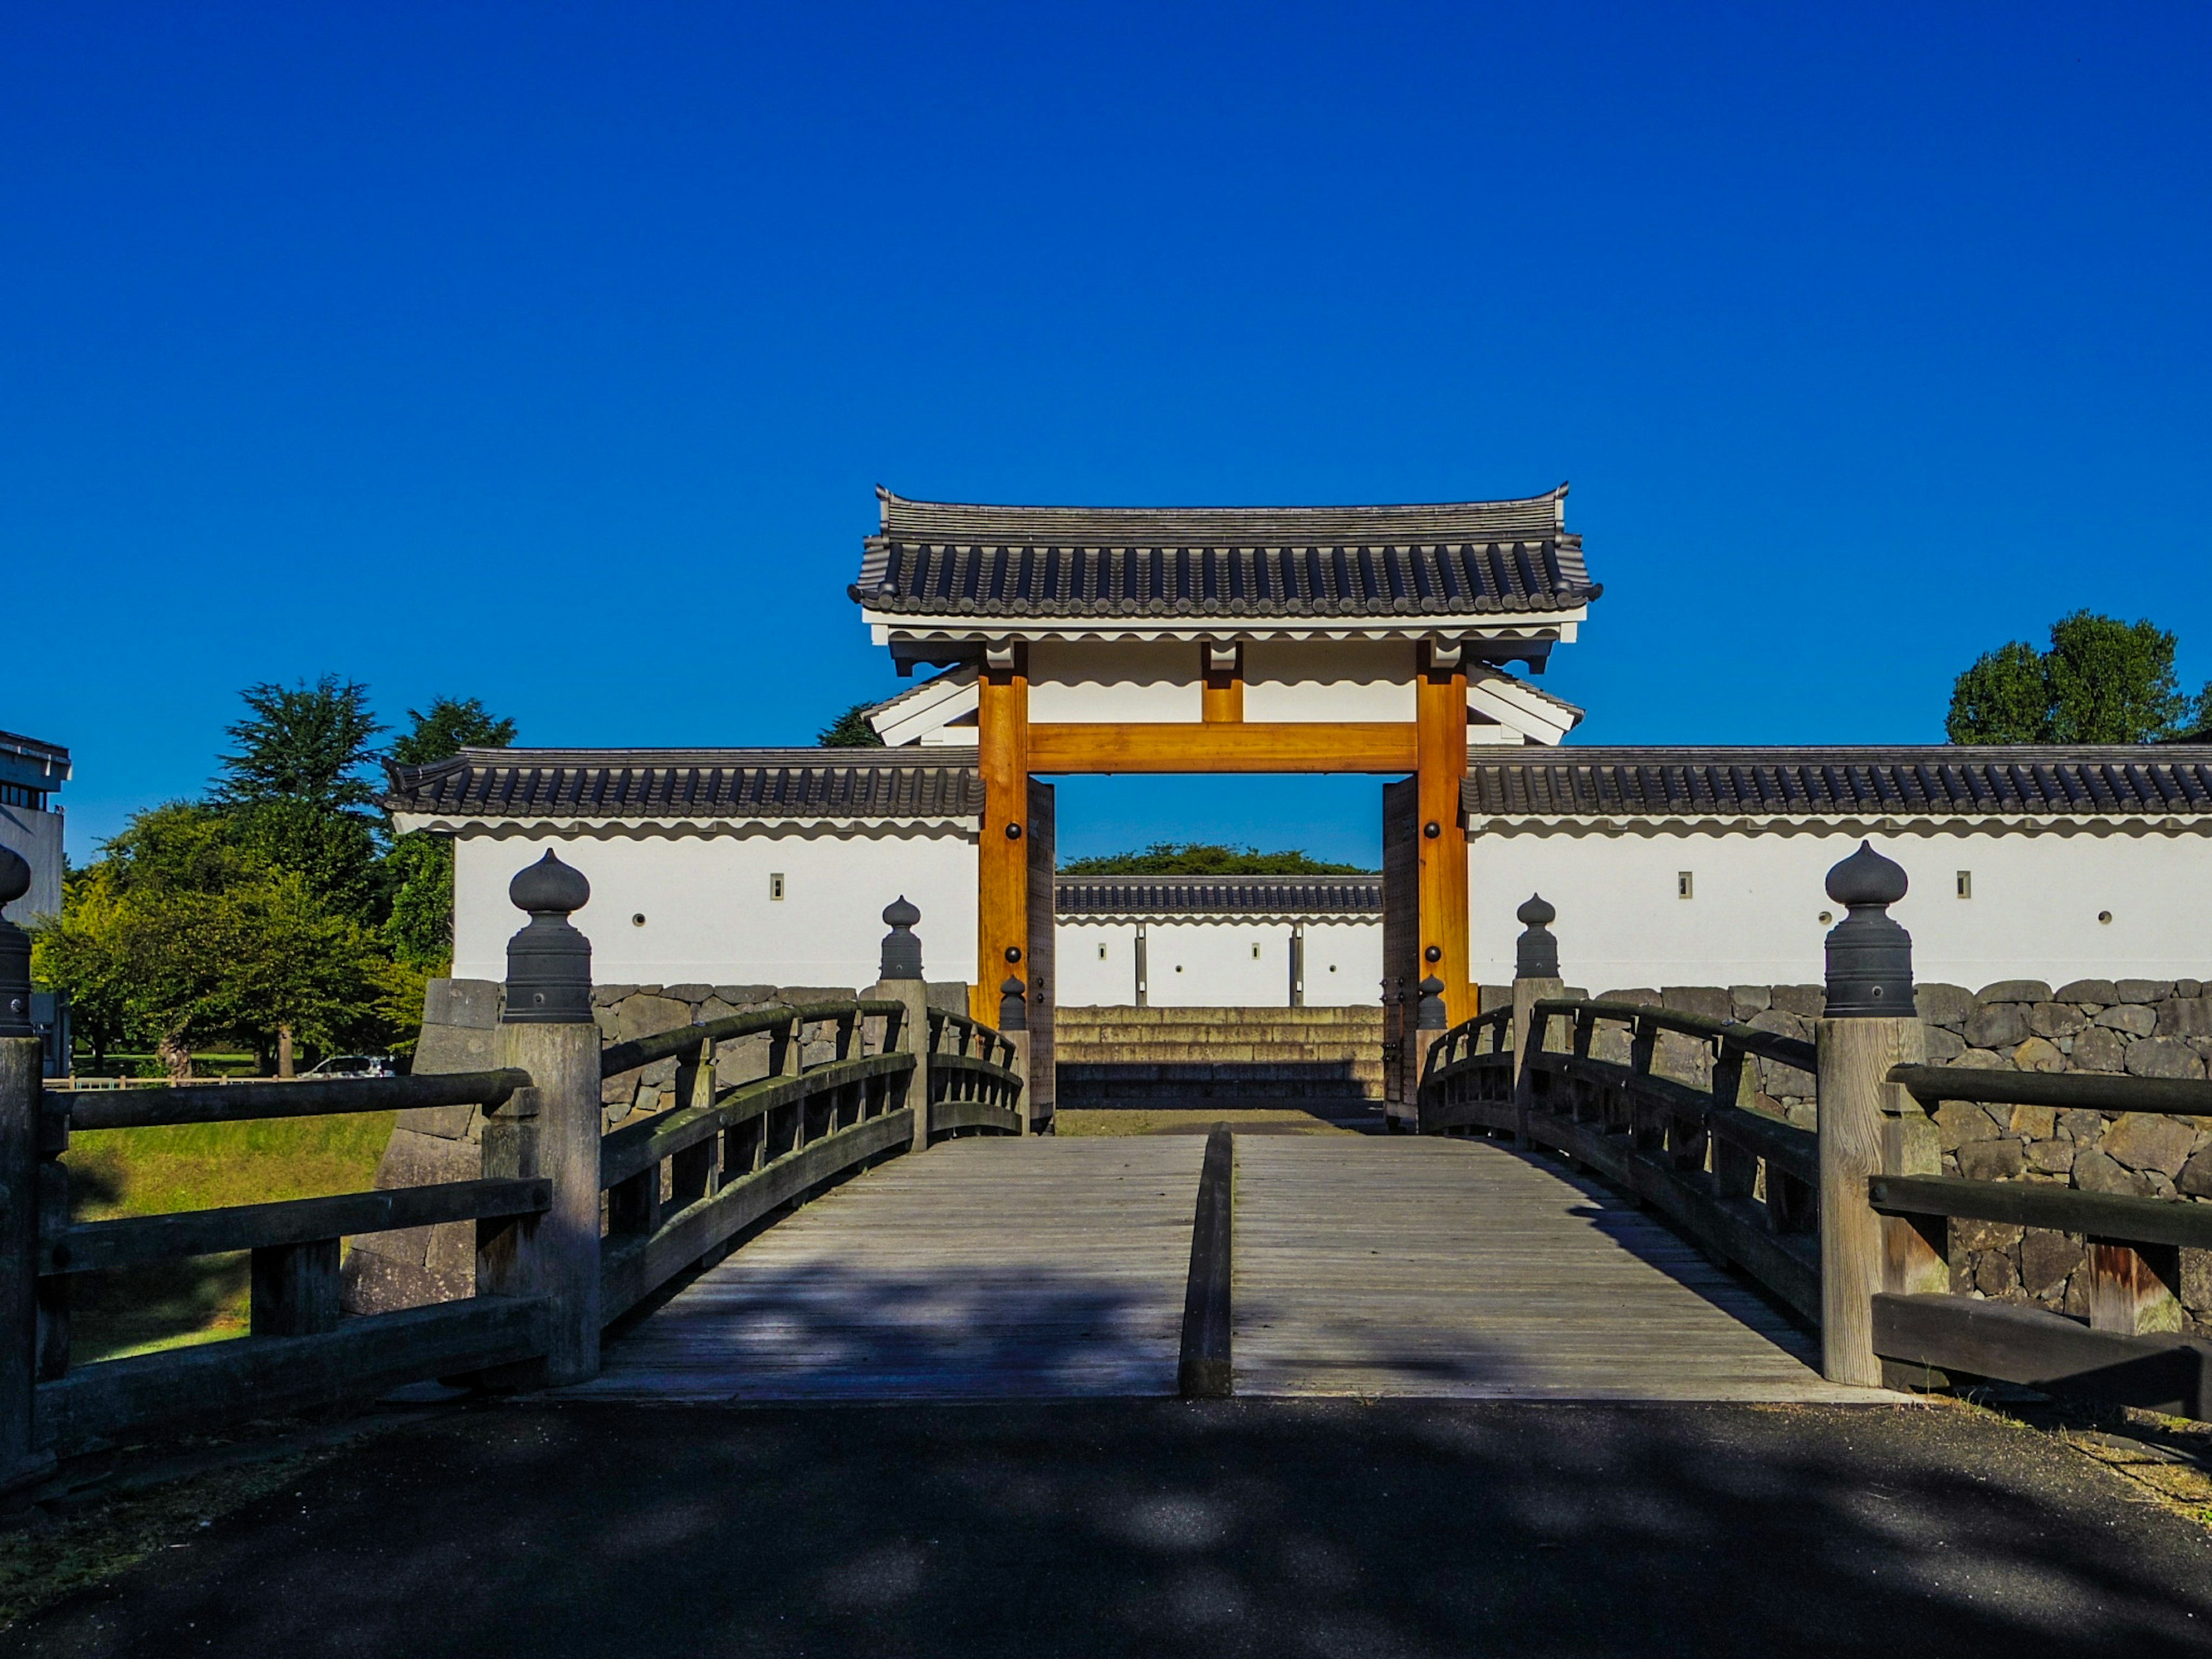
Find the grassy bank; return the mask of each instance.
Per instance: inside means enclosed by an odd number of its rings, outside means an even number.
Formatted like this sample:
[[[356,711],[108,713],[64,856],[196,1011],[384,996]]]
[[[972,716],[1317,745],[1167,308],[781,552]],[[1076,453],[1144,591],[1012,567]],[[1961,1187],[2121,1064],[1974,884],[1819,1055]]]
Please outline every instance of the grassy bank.
[[[369,1188],[394,1121],[392,1113],[78,1133],[64,1160],[70,1170],[74,1218],[95,1220],[315,1196]],[[81,1277],[73,1281],[71,1363],[76,1364],[243,1334],[247,1322],[248,1259],[242,1252]]]

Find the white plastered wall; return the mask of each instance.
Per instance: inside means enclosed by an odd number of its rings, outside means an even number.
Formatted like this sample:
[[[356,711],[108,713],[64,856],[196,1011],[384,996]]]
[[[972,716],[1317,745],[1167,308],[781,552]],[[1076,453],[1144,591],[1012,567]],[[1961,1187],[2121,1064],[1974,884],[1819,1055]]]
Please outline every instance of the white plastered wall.
[[[1203,714],[1199,645],[1188,641],[1036,641],[1029,647],[1029,717],[1033,722],[1138,724],[1200,721]]]
[[[591,881],[591,902],[572,919],[593,943],[593,978],[597,983],[714,983],[860,988],[877,981],[884,907],[902,894],[921,909],[925,971],[931,981],[973,981],[977,927],[977,866],[974,834],[951,828],[906,830],[814,826],[763,828],[750,833],[682,836],[537,832],[524,836],[463,835],[455,846],[455,976],[503,980],[507,941],[526,919],[510,904],[507,888],[514,873],[551,848]],[[770,898],[772,875],[783,876],[783,898]]]
[[[1690,830],[1641,833],[1537,826],[1474,834],[1470,841],[1471,971],[1478,983],[1511,977],[1516,907],[1535,890],[1557,907],[1562,969],[1568,981],[1594,990],[1677,985],[1814,983],[1823,977],[1825,933],[1842,913],[1824,893],[1825,872],[1863,838],[1839,829]],[[1863,836],[1905,867],[1912,886],[1890,913],[1913,934],[1916,978],[1978,988],[2002,979],[2041,979],[2056,986],[2077,977],[2203,977],[2212,966],[2212,836],[2201,830],[2138,834],[1993,827],[1964,831],[1870,832]],[[1957,872],[1971,872],[1971,897],[1957,896]],[[1677,897],[1680,876],[1692,875],[1692,897]]]
[[[1410,641],[1266,641],[1249,642],[1243,648],[1244,719],[1252,722],[1405,722],[1415,719],[1415,645]]]
[[[1148,1003],[1161,1006],[1285,1006],[1290,1003],[1291,922],[1280,921],[1249,921],[1230,918],[1191,917],[1147,920]],[[1119,920],[1061,919],[1057,928],[1058,1001],[1064,1006],[1130,1006],[1135,1002],[1135,923]],[[1319,1006],[1371,1005],[1380,1002],[1381,928],[1379,919],[1362,918],[1337,921],[1305,921],[1305,1006]]]

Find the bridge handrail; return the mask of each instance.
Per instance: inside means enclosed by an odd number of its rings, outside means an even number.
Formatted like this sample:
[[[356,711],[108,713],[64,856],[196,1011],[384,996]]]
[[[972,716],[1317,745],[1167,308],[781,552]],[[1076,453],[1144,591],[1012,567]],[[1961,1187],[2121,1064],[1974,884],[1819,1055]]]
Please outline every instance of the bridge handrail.
[[[713,1020],[683,1025],[608,1047],[600,1055],[601,1075],[608,1078],[664,1059],[693,1054],[702,1043],[726,1042],[763,1033],[787,1033],[793,1025],[837,1021],[843,1026],[858,1018],[884,1018],[892,1024],[885,1044],[896,1041],[896,1026],[905,1012],[903,1005],[893,1000],[825,1000],[802,1004],[778,1003],[769,1007],[737,1012]]]
[[[1810,1319],[1820,1314],[1817,1239],[1818,1140],[1815,1135],[1757,1107],[1757,1058],[1813,1071],[1814,1045],[1734,1023],[1715,1021],[1645,1005],[1588,999],[1538,998],[1516,1052],[1504,1029],[1511,1010],[1495,1010],[1443,1033],[1425,1067],[1417,1109],[1423,1133],[1498,1132],[1565,1153],[1660,1211],[1713,1254],[1731,1261]],[[1710,1045],[1710,1081],[1702,1084],[1656,1073],[1659,1033],[1671,1031]],[[1615,1020],[1635,1030],[1627,1063],[1595,1058],[1589,1051],[1595,1026]],[[1567,1048],[1551,1047],[1560,1024],[1569,1027]],[[1474,1040],[1489,1034],[1491,1050],[1472,1052]]]
[[[1003,1066],[1015,1058],[1015,1048],[1010,1039],[986,1024],[953,1011],[932,1008],[928,1015],[930,1049],[933,1055],[950,1052],[963,1055],[969,1054],[970,1039],[980,1039],[983,1045],[981,1057]],[[955,1050],[946,1050],[944,1033],[955,1030],[960,1034],[960,1046]]]
[[[2057,1073],[1930,1065],[1908,1065],[1892,1067],[1887,1080],[1904,1087],[1922,1103],[1953,1100],[1990,1104],[2016,1104],[2212,1118],[2212,1082],[2084,1073]]]
[[[148,1127],[465,1106],[497,1109],[533,1085],[529,1072],[510,1067],[458,1073],[258,1081],[87,1093],[48,1091],[31,1075],[28,1121],[35,1127],[37,1334],[29,1355],[33,1438],[49,1453],[66,1454],[123,1432],[160,1432],[244,1410],[274,1412],[324,1404],[350,1393],[530,1359],[544,1352],[547,1298],[471,1297],[428,1308],[341,1320],[341,1243],[347,1237],[459,1222],[511,1227],[550,1210],[553,1182],[544,1177],[476,1179],[87,1222],[71,1219],[67,1153],[72,1130],[130,1131]],[[70,1365],[70,1284],[76,1275],[238,1251],[252,1253],[248,1335],[189,1349]]]

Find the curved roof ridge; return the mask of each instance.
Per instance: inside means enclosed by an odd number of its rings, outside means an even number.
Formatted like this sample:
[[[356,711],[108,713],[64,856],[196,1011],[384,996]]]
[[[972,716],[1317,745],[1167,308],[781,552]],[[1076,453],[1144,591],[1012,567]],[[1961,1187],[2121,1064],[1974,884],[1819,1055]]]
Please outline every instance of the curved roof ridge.
[[[1256,545],[1415,543],[1547,538],[1560,532],[1565,483],[1533,496],[1480,501],[1365,505],[1098,507],[935,501],[904,497],[878,485],[882,537],[889,540],[997,545]]]

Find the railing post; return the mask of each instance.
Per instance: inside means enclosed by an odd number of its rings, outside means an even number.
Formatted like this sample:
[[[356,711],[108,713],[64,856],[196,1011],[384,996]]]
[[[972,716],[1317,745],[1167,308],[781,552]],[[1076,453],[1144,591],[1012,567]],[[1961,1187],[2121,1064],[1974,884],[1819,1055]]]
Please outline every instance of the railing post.
[[[54,1458],[35,1449],[35,1386],[39,1366],[40,1325],[38,1291],[42,1046],[30,1021],[29,939],[16,926],[0,918],[0,1320],[5,1321],[5,1374],[0,1374],[0,1492],[38,1479],[53,1466]],[[11,849],[0,847],[0,906],[28,891],[31,873],[27,861]]]
[[[553,1303],[544,1381],[553,1387],[582,1381],[599,1372],[600,1331],[600,1042],[591,1005],[591,943],[568,921],[591,896],[587,879],[550,852],[517,874],[510,886],[510,900],[532,920],[511,939],[501,1040],[502,1064],[528,1071],[533,1083],[535,1174],[550,1177],[552,1202],[511,1263],[514,1274]]]
[[[1013,1103],[1018,1121],[1018,1134],[1025,1135],[1030,1133],[1029,1087],[1030,1036],[1026,1021],[1025,987],[1020,979],[1010,975],[1000,986],[999,1030],[1012,1048],[1010,1067],[1021,1080],[1021,1087]]]
[[[910,1150],[917,1152],[927,1148],[931,1093],[929,1066],[932,1044],[921,942],[912,930],[921,919],[921,911],[902,895],[881,913],[890,930],[882,943],[880,975],[874,996],[900,1002],[902,1011],[899,1024],[901,1048],[914,1056],[915,1063],[905,1086],[905,1099],[913,1114]]]
[[[1816,1024],[1822,1369],[1831,1382],[1879,1387],[1882,1366],[1873,1348],[1872,1297],[1878,1291],[1944,1288],[1931,1279],[1930,1247],[1907,1222],[1885,1220],[1870,1207],[1868,1179],[1879,1173],[1932,1172],[1933,1127],[1907,1091],[1887,1081],[1891,1067],[1925,1059],[1925,1030],[1916,1012],[1909,933],[1886,913],[1909,889],[1905,871],[1863,842],[1861,848],[1830,869],[1825,890],[1850,912],[1826,937],[1826,1012]]]
[[[1513,1085],[1516,1144],[1525,1150],[1532,1146],[1528,1127],[1533,1109],[1534,1083],[1528,1060],[1540,1042],[1533,1012],[1535,1002],[1565,996],[1556,939],[1547,931],[1558,915],[1555,908],[1536,893],[1515,912],[1525,929],[1517,939],[1511,1016],[1515,1059]]]

